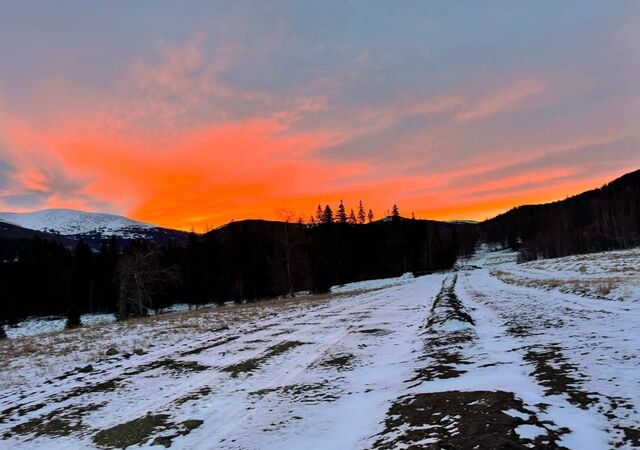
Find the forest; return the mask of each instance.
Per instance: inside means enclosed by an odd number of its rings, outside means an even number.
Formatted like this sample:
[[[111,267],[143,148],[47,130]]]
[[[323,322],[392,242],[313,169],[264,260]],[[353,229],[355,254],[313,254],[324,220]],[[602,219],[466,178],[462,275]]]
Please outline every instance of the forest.
[[[524,261],[543,258],[552,258],[576,254],[627,248],[640,245],[640,170],[627,174],[599,188],[559,201],[547,204],[521,206],[480,224],[480,232],[486,241],[500,243],[505,246],[519,251],[520,257]]]
[[[386,220],[377,221],[353,220],[339,206],[335,216],[328,205],[319,216],[308,222],[249,220],[234,222],[204,234],[191,233],[185,245],[171,244],[155,245],[149,242],[135,242],[124,248],[114,238],[104,241],[97,250],[81,240],[71,249],[61,243],[36,236],[20,243],[13,258],[0,264],[0,292],[2,321],[7,325],[33,315],[66,315],[68,327],[79,326],[81,313],[96,312],[114,313],[118,319],[146,315],[175,303],[199,304],[250,301],[294,294],[302,291],[325,293],[333,285],[363,280],[398,276],[409,271],[418,275],[451,268],[458,254],[472,252],[475,242],[474,233],[469,232],[470,225],[402,218],[395,207],[393,215]]]

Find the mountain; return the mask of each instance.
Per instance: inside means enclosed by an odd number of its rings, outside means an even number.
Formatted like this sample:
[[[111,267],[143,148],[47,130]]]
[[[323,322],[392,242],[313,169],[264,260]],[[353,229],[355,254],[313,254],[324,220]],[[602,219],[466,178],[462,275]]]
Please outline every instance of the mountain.
[[[29,213],[0,212],[0,224],[6,228],[6,235],[18,234],[22,237],[29,235],[24,230],[32,230],[43,233],[43,237],[58,236],[66,238],[63,242],[73,242],[82,239],[94,246],[99,245],[102,240],[114,237],[122,244],[136,240],[146,240],[161,244],[173,242],[182,243],[186,241],[188,234],[182,231],[169,229],[112,214],[89,212],[67,209],[48,209]],[[23,231],[11,227],[20,227]]]
[[[140,232],[156,227],[150,224],[111,214],[87,212],[67,209],[48,209],[44,210],[26,213],[0,212],[0,221],[17,225],[24,228],[63,235],[71,235],[99,233],[106,237],[114,235],[124,237],[138,237],[143,236]]]

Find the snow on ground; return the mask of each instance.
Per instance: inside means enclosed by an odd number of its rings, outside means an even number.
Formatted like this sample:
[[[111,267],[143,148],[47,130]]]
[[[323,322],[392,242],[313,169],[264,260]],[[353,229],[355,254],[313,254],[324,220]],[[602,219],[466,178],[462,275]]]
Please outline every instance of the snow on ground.
[[[511,266],[517,264],[518,253],[509,249],[502,249],[501,247],[493,248],[484,242],[478,245],[474,254],[466,257],[459,258],[455,265],[456,269],[461,270],[474,270],[474,269],[509,265]]]
[[[5,328],[8,338],[12,339],[36,335],[44,333],[50,333],[64,330],[66,321],[65,317],[57,316],[47,316],[45,317],[30,317],[18,323],[14,326],[9,326]],[[81,316],[81,321],[83,325],[87,326],[105,323],[109,323],[115,321],[115,316],[112,314],[85,314]]]
[[[44,317],[30,317],[18,323],[14,326],[9,326],[5,328],[7,336],[12,339],[21,337],[32,336],[44,333],[49,333],[61,331],[65,329],[66,318],[61,316],[48,316]],[[332,287],[331,292],[335,294],[353,293],[359,291],[368,291],[368,290],[385,288],[404,283],[414,278],[410,272],[400,277],[364,281],[345,284]],[[82,315],[81,319],[82,325],[92,325],[110,323],[115,322],[115,318],[114,314],[98,313]],[[161,314],[177,312],[182,312],[190,310],[192,306],[185,303],[177,303],[161,310]],[[199,308],[208,308],[217,307],[218,305],[214,303],[204,304],[199,306]],[[309,292],[297,292],[296,296],[309,295]],[[225,306],[233,306],[235,302],[226,302]],[[155,314],[152,310],[151,314]]]
[[[331,287],[331,293],[347,293],[362,290],[380,289],[398,285],[411,281],[414,277],[412,273],[406,273],[398,278],[389,278],[374,280],[370,280],[345,284]]]
[[[449,448],[560,448],[581,449],[640,448],[640,376],[637,331],[640,327],[640,302],[605,300],[507,282],[492,274],[497,270],[516,270],[509,252],[490,252],[485,248],[454,272],[364,283],[335,289],[332,294],[172,314],[4,341],[0,347],[0,447],[13,449],[146,448],[161,445],[192,449],[353,449]],[[104,352],[113,345],[119,353],[107,357]]]
[[[513,261],[508,261],[494,266],[493,274],[502,280],[509,283],[532,287],[536,287],[583,295],[588,297],[633,302],[640,302],[640,248],[626,250],[605,252],[534,261],[522,264],[517,264]]]
[[[9,339],[13,339],[21,337],[34,336],[39,334],[63,331],[65,327],[66,318],[61,316],[46,316],[44,317],[30,317],[18,323],[14,326],[8,326],[4,329]],[[94,313],[92,314],[83,314],[81,317],[81,322],[84,326],[88,326],[100,324],[111,323],[115,321],[115,314],[105,313]],[[157,313],[163,314],[167,313],[189,311],[193,306],[183,303],[177,303],[161,310]],[[215,304],[212,303],[198,306],[208,308],[218,306]],[[152,316],[156,311],[151,311]]]

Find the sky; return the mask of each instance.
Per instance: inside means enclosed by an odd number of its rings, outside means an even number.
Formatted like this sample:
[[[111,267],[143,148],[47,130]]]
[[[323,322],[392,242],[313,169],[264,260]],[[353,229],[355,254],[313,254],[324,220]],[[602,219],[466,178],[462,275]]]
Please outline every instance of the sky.
[[[153,0],[100,2],[23,0],[0,4],[0,211],[29,211],[47,208],[69,208],[116,213],[167,227],[201,231],[238,219],[310,216],[319,203],[355,207],[360,199],[380,217],[396,203],[402,215],[436,219],[485,219],[519,204],[553,201],[598,186],[640,166],[640,1],[342,1],[170,1]]]

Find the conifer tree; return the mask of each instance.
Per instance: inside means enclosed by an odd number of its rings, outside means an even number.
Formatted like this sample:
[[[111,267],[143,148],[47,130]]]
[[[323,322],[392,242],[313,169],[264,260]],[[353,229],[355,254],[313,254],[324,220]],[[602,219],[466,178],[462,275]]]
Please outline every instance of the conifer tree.
[[[333,212],[328,204],[327,206],[326,204],[324,211],[321,221],[321,223],[325,224],[329,224],[333,223]]]
[[[335,221],[339,223],[347,223],[347,216],[345,208],[342,200],[341,200],[336,213]]]
[[[324,213],[322,208],[320,204],[318,204],[316,212],[316,221],[319,223],[323,223]]]
[[[400,218],[399,208],[398,208],[396,204],[394,204],[392,210],[392,219],[396,220]]]
[[[348,218],[348,223],[353,225],[357,224],[357,220],[353,209],[351,209]]]
[[[358,214],[358,221],[360,224],[364,224],[366,220],[366,214],[363,205],[362,201],[360,199],[359,203]]]
[[[371,223],[373,222],[374,218],[374,214],[372,210],[373,209],[369,209],[368,216],[368,222]]]

